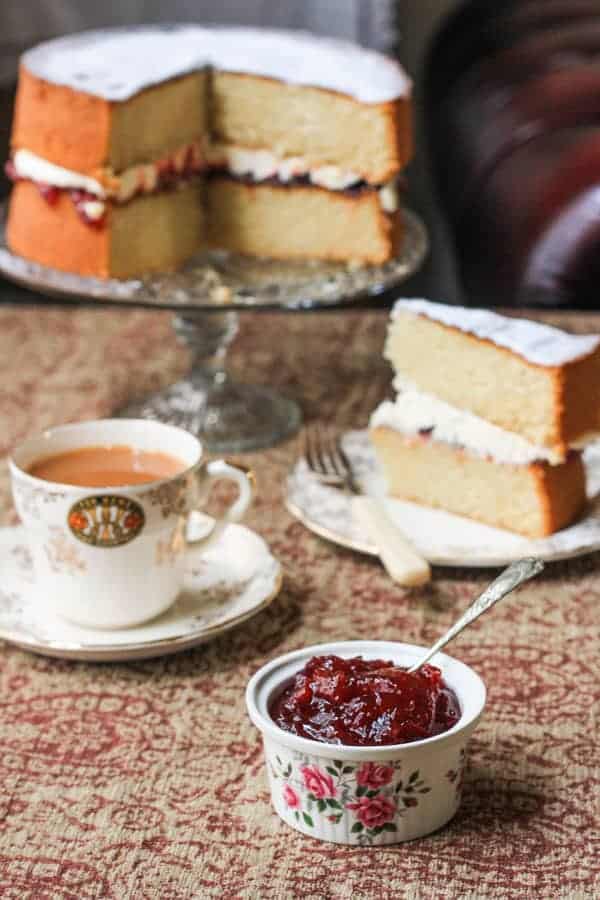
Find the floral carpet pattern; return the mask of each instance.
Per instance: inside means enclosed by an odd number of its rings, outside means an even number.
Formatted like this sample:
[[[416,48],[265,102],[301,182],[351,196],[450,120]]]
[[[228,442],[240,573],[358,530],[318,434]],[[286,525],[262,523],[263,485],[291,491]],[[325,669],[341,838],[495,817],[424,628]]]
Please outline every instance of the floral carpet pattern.
[[[376,900],[590,898],[600,896],[600,854],[598,821],[599,765],[596,715],[599,697],[600,554],[554,566],[460,636],[449,651],[476,669],[487,683],[489,698],[483,722],[475,733],[462,780],[462,806],[452,823],[429,838],[386,848],[346,847],[318,842],[287,828],[271,809],[260,738],[246,716],[243,691],[251,674],[272,656],[324,640],[359,638],[395,639],[425,644],[434,640],[489,580],[491,572],[436,568],[432,585],[411,593],[392,584],[376,560],[334,547],[305,530],[283,508],[284,479],[299,446],[293,439],[271,450],[238,457],[255,468],[260,494],[246,522],[265,537],[285,568],[284,588],[271,607],[243,626],[205,646],[168,658],[125,664],[87,664],[45,659],[2,644],[0,659],[0,896],[12,900],[134,900],[201,898],[275,900]],[[168,313],[4,305],[0,310],[0,452],[3,458],[24,437],[59,422],[108,415],[130,400],[177,380],[189,364],[171,332]],[[389,389],[391,374],[381,357],[386,313],[347,311],[338,314],[246,314],[231,353],[233,371],[250,382],[272,384],[300,401],[307,420],[320,418],[344,428],[364,428],[370,411]],[[391,772],[360,772],[366,790],[352,799],[356,820],[366,829],[386,826]],[[304,772],[315,812],[335,815],[323,776]],[[0,524],[15,523],[5,461],[0,468]],[[572,316],[557,320],[578,331],[600,330],[600,316]],[[412,797],[410,778],[395,797]],[[298,802],[299,787],[291,784],[288,803]]]

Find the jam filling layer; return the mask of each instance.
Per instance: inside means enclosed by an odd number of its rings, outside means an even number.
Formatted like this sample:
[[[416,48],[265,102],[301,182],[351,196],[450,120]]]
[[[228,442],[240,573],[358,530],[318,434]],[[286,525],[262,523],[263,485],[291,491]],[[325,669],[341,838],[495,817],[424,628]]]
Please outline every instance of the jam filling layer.
[[[12,181],[28,180],[35,184],[43,198],[51,205],[56,205],[62,191],[68,193],[80,217],[86,224],[101,227],[106,219],[107,201],[123,204],[140,195],[176,189],[187,183],[205,169],[205,162],[198,142],[184,146],[172,154],[151,164],[133,166],[117,177],[109,170],[100,171],[91,176],[66,170],[45,161],[24,150],[19,150],[5,165],[6,176]]]
[[[340,165],[330,164],[316,165],[305,158],[296,156],[280,157],[268,150],[253,149],[232,145],[209,143],[204,147],[209,171],[218,173],[247,184],[265,184],[282,187],[288,186],[319,187],[327,190],[352,196],[369,191],[376,191],[383,211],[392,214],[399,209],[400,180],[397,176],[384,184],[372,183],[364,173],[343,169]]]
[[[225,168],[211,167],[208,171],[208,177],[223,178],[250,186],[257,185],[264,185],[285,188],[303,187],[310,188],[316,188],[320,187],[306,175],[298,175],[284,180],[277,176],[266,177],[259,180],[250,175],[236,174]],[[368,193],[372,193],[376,191],[380,194],[385,188],[371,185],[365,181],[361,180],[347,187],[337,189],[330,192],[340,195],[355,197]]]
[[[399,182],[395,179],[383,185],[373,185],[356,173],[347,171],[336,165],[312,166],[302,157],[279,158],[269,151],[214,144],[203,138],[179,148],[173,153],[151,163],[134,165],[118,175],[109,169],[101,169],[89,174],[68,170],[47,161],[24,149],[17,150],[5,166],[6,174],[12,181],[27,180],[37,185],[42,196],[51,205],[57,202],[62,190],[69,194],[81,218],[87,225],[103,226],[106,216],[107,200],[121,205],[140,195],[175,189],[184,185],[193,177],[203,172],[233,179],[246,184],[263,184],[281,187],[317,187],[351,196],[376,191],[383,211],[392,215],[399,207]]]

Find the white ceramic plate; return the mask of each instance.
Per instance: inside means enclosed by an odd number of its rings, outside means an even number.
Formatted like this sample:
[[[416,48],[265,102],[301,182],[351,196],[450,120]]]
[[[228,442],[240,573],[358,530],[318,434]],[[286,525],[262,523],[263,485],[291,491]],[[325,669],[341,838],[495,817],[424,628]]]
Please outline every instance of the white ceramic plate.
[[[203,553],[190,552],[187,565],[185,589],[176,602],[166,613],[149,622],[133,628],[113,630],[88,629],[66,622],[48,611],[44,603],[43,585],[37,584],[23,527],[0,529],[0,638],[42,655],[93,661],[121,661],[171,654],[207,641],[234,627],[266,607],[280,591],[282,577],[281,567],[262,538],[244,526],[229,525],[219,540]]]
[[[527,556],[533,556],[549,561],[581,556],[600,549],[600,443],[587,448],[584,455],[587,477],[589,504],[585,516],[574,525],[546,538],[532,540],[439,510],[393,499],[387,496],[384,478],[366,431],[351,431],[342,436],[343,444],[366,494],[379,498],[388,513],[414,544],[417,550],[433,564],[467,567],[501,566]],[[375,548],[352,519],[348,497],[343,491],[321,484],[310,471],[304,460],[299,460],[288,477],[286,504],[291,513],[307,527],[321,536],[345,547],[364,553],[376,555]]]

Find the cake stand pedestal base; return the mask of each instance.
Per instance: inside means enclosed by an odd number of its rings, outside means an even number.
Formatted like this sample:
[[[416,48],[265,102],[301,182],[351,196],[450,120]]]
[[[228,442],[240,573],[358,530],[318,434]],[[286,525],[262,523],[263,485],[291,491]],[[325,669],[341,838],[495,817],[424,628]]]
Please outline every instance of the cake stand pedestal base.
[[[175,315],[173,323],[178,339],[192,351],[192,369],[189,376],[164,390],[127,406],[117,413],[122,417],[155,419],[184,428],[197,436],[210,453],[243,452],[271,446],[297,431],[303,419],[298,404],[268,388],[234,383],[227,373],[225,367],[227,348],[238,331],[238,315],[234,312],[198,312]]]

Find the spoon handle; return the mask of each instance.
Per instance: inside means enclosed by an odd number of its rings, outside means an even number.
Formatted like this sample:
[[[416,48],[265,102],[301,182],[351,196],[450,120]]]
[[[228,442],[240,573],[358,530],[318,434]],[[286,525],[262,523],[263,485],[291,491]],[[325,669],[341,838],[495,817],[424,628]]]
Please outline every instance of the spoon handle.
[[[438,641],[428,650],[418,663],[408,669],[409,674],[415,672],[429,660],[468,625],[493,606],[496,602],[504,597],[525,581],[533,577],[543,570],[545,564],[539,559],[527,558],[513,563],[502,572],[467,609],[464,613]]]

